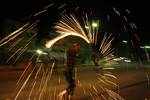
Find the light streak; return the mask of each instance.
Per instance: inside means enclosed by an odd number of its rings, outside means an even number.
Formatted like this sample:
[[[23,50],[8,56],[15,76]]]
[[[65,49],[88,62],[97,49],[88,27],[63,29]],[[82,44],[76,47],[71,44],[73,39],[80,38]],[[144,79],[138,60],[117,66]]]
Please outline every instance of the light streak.
[[[45,46],[48,48],[50,48],[59,40],[68,36],[76,36],[81,38],[87,42],[88,44],[93,43],[95,47],[97,43],[98,30],[99,22],[97,22],[98,26],[97,27],[93,27],[88,21],[88,17],[86,16],[83,20],[85,24],[88,28],[86,28],[86,33],[84,30],[81,26],[78,20],[72,15],[68,16],[66,15],[64,15],[60,21],[59,19],[59,21],[54,28],[57,30],[55,31],[61,34],[59,35],[53,39],[48,41]],[[107,33],[105,33],[103,37],[103,38],[100,43],[101,43],[99,47],[99,52],[100,52],[102,53],[99,53],[103,55],[103,59],[108,60],[113,60],[111,59],[113,54],[114,49],[111,48],[111,44],[114,39],[113,37],[112,39],[112,34],[111,34],[107,36]],[[114,86],[118,86],[118,85],[111,81],[107,79],[107,77],[117,79],[116,77],[112,75],[107,73],[108,74],[100,75],[103,77],[98,77],[99,82],[101,82],[105,84],[106,85]],[[89,87],[93,90],[90,90],[88,92],[91,97],[93,100],[100,97],[98,95],[97,93],[98,91],[95,86],[93,88]],[[86,90],[84,88],[80,82],[80,87],[82,87],[84,93],[84,95]],[[106,69],[115,69],[113,68],[103,68],[103,70]],[[93,91],[94,88],[95,93],[93,95]],[[102,87],[101,85],[102,90],[106,90]]]
[[[36,81],[34,81],[33,85],[29,94],[28,100],[30,100],[32,93],[36,84]]]
[[[45,82],[40,94],[39,95],[39,100],[41,99],[44,92],[45,90],[46,92],[46,90],[48,79],[51,79],[51,77],[55,63],[53,62],[50,72],[49,74],[48,72],[48,68],[47,71],[48,75],[46,77]]]
[[[76,7],[75,12],[80,8],[78,7]]]
[[[57,8],[60,9],[66,6],[66,4],[64,4],[59,7]]]
[[[121,96],[109,89],[105,88],[108,93],[108,94],[112,99],[116,100],[120,99],[118,100],[125,100],[125,99],[121,97]]]
[[[62,16],[66,11],[66,9],[62,11],[59,15]]]
[[[88,39],[87,39],[83,36],[79,34],[75,33],[63,33],[65,34],[58,36],[60,37],[54,38],[54,39],[47,42],[45,46],[48,48],[51,48],[53,45],[55,43],[59,40],[68,36],[72,36],[71,35],[80,37],[86,41],[88,43],[90,43]]]
[[[113,10],[114,10],[116,14],[120,16],[121,15],[119,11],[117,10],[115,9],[117,8],[113,8]]]
[[[15,61],[13,62],[16,63],[17,61],[21,56],[27,49],[29,44],[30,44],[31,40],[29,43],[24,46],[26,47],[23,47],[20,53],[20,55],[19,53]]]
[[[117,79],[117,77],[111,74],[104,73],[104,75],[112,78]]]
[[[21,87],[18,92],[14,99],[15,100],[17,100],[18,97],[21,92],[25,87],[27,83],[29,80],[29,79],[31,76],[35,68],[34,66],[34,68],[31,73],[30,73]]]
[[[74,16],[75,15],[72,15],[68,16],[62,16],[62,20],[59,21],[54,28],[58,30],[56,32],[60,33],[60,35],[51,40],[47,42],[45,46],[48,48],[50,48],[58,41],[66,37],[71,36],[76,36],[81,38],[89,44],[92,43],[93,43],[95,47],[97,45],[98,35],[98,30],[99,22],[98,20],[97,25],[98,26],[94,27],[88,22],[88,18],[85,19],[85,26],[86,24],[89,28],[86,29],[86,32],[79,22]],[[54,66],[55,66],[55,62],[53,62],[51,68],[52,69],[48,68],[42,74],[42,78],[40,82],[40,86],[38,87],[38,91],[36,95],[37,96],[39,100],[44,96],[44,92],[46,94],[48,84],[48,80],[50,80],[52,75]],[[115,38],[111,38],[111,35],[108,36],[105,34],[101,42],[101,44],[99,48],[99,52],[102,53],[103,57],[103,59],[109,59],[106,57],[110,57],[113,52],[113,49],[111,49],[111,44],[114,39]],[[9,38],[11,39],[8,42],[13,39],[20,35],[23,32],[27,30],[31,29],[36,26],[36,25],[38,21],[34,23],[31,24],[33,25],[28,25],[28,27],[26,27],[15,32],[12,34],[15,34],[16,35],[12,35],[5,39],[0,42],[3,43]],[[38,68],[36,73],[34,77],[34,82],[32,85],[32,87],[28,98],[30,99],[31,96],[33,92],[33,89],[36,88],[36,85],[38,81],[36,81],[38,78],[40,72],[42,72],[42,70],[43,62]],[[88,91],[93,100],[94,100],[97,98],[99,98],[100,100],[98,93],[99,92],[97,88],[93,85],[90,85],[90,88],[92,88]],[[103,79],[99,77],[99,81],[100,81],[105,84],[112,84],[117,85],[105,77],[110,77],[116,79],[118,79],[114,76],[109,74],[105,74],[101,76],[103,76]],[[32,73],[37,66],[38,65],[36,65],[29,75],[28,75],[23,84],[16,97],[15,96],[16,100],[23,89],[26,85],[30,78]],[[21,51],[22,51],[19,55],[16,60],[16,62],[25,51],[28,47],[29,44],[33,38],[33,37],[37,35],[35,34],[27,41],[29,41]],[[22,82],[19,81],[22,81],[25,76],[24,76],[27,71],[28,70],[30,65],[31,65],[31,62],[30,62],[25,70],[18,81],[17,84],[17,85]],[[42,11],[35,14],[33,15],[36,16],[48,10],[42,10]],[[57,90],[57,88],[55,88],[54,93],[54,100],[56,99],[55,97]],[[80,84],[84,92],[85,95],[86,93],[86,91],[84,87]],[[19,39],[15,44],[14,42],[14,46],[19,43]],[[101,86],[102,90],[104,90],[103,86]],[[59,9],[60,9],[64,6],[62,5]],[[60,83],[60,76],[59,78],[59,85]],[[102,95],[104,99],[106,97]],[[116,11],[119,15],[120,13]],[[18,34],[15,33],[20,33]],[[46,7],[45,9],[47,9]],[[104,71],[104,68],[103,69]]]
[[[41,14],[42,13],[46,12],[47,10],[46,11],[45,9],[41,11],[33,15],[33,16],[37,16]]]
[[[11,59],[12,58],[23,48],[21,47],[11,55],[6,62],[9,62]]]
[[[12,44],[8,51],[12,50],[21,40],[23,40],[24,37],[23,37],[21,38],[20,38],[15,42]]]
[[[127,16],[123,16],[123,17],[127,23],[128,19],[125,17]]]
[[[2,43],[9,38],[19,32],[23,30],[22,29],[28,25],[30,24],[28,23],[27,23],[21,27],[8,35],[9,36],[4,37],[1,41],[0,39],[0,46],[2,46]]]
[[[19,79],[16,84],[17,86],[19,84],[21,80],[25,75],[25,74],[29,68],[32,63],[33,62],[29,62],[27,66],[21,75]],[[33,57],[33,56],[32,55],[32,57]]]
[[[124,10],[129,14],[131,14],[131,13],[128,9]]]
[[[52,3],[44,7],[44,9],[48,9],[50,7],[54,5],[54,3]]]
[[[24,32],[31,29],[36,26],[39,21],[39,20],[36,21],[32,23],[31,22],[31,26],[29,22],[24,25],[18,29],[11,33],[9,33],[11,34],[7,36],[0,41],[0,46],[2,46],[9,42],[10,41],[14,39]]]

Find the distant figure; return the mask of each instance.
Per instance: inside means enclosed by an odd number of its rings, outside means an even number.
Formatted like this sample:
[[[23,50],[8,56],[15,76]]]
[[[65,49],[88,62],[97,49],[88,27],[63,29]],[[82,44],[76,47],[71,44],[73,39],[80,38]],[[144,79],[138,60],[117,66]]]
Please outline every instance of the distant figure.
[[[65,62],[65,66],[64,64],[65,69],[64,73],[66,80],[68,84],[68,85],[67,89],[62,92],[63,93],[59,95],[62,95],[67,94],[67,100],[72,100],[72,97],[74,93],[75,85],[76,87],[75,82],[75,66],[77,54],[79,51],[80,47],[78,43],[73,43],[71,47],[71,49],[70,47],[67,51],[67,58]]]

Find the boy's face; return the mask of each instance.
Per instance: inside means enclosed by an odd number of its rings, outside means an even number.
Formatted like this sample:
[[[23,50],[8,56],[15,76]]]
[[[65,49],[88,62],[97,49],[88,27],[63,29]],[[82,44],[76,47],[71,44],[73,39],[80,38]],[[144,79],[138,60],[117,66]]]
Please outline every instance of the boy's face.
[[[78,52],[80,48],[80,46],[78,44],[76,47],[76,51]]]
[[[76,43],[74,43],[73,46],[74,49],[77,53],[79,51],[80,47],[80,45]]]

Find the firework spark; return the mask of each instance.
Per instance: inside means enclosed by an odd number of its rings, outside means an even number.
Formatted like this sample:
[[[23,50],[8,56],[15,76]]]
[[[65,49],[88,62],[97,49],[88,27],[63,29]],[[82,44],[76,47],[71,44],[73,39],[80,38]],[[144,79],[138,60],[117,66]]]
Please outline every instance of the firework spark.
[[[2,46],[6,44],[12,40],[16,38],[24,32],[28,30],[32,29],[36,26],[39,21],[38,20],[32,23],[29,23],[29,22],[23,25],[23,26],[11,33],[7,36],[5,37],[1,40],[0,41],[0,46]]]
[[[89,23],[87,15],[84,20],[85,26],[89,27],[87,28],[86,29],[86,33],[79,22],[75,17],[74,15],[70,14],[70,16],[64,15],[63,17],[62,15],[62,20],[59,20],[59,21],[54,28],[55,28],[57,29],[56,33],[57,32],[61,34],[57,37],[51,40],[46,43],[46,47],[49,48],[56,42],[61,39],[71,35],[80,37],[80,38],[84,39],[87,43],[94,44],[96,47],[97,43],[98,29],[99,28],[95,28],[99,26],[99,22],[95,22],[97,23],[97,26],[95,27]],[[107,56],[108,57],[113,54],[113,49],[111,49],[111,44],[114,38],[110,38],[111,36],[112,35],[106,36],[106,33],[99,48],[100,51],[103,55],[105,57]]]
[[[83,18],[83,20],[85,24],[86,28],[84,29],[79,22],[75,17],[75,16],[71,14],[70,16],[64,15],[60,21],[59,19],[59,21],[54,28],[58,30],[56,32],[60,33],[61,34],[46,43],[46,47],[51,48],[54,43],[61,39],[71,35],[80,37],[81,38],[87,42],[89,44],[94,44],[92,45],[96,46],[98,42],[97,43],[98,34],[98,30],[97,26],[98,26],[99,26],[99,22],[98,20],[97,24],[98,25],[94,27],[94,25],[90,24],[88,20],[88,17]],[[99,50],[100,53],[98,53],[103,55],[103,59],[105,59],[105,61],[112,60],[113,54],[114,49],[111,48],[111,44],[114,39],[111,34],[109,35],[107,35],[106,32],[100,43]],[[119,87],[116,83],[111,80],[113,79],[117,80],[117,77],[110,73],[106,73],[104,74],[102,76],[102,74],[98,76],[98,82],[102,83],[106,85],[112,86]],[[89,90],[85,90],[85,89],[81,82],[79,81],[80,84],[79,85],[83,90],[85,94],[85,91],[88,91],[89,94],[93,100],[97,99],[99,98],[100,100],[97,88],[93,85],[90,85],[91,89]],[[103,89],[102,90],[108,93],[110,98],[113,95],[117,95],[117,92],[116,94],[112,94],[115,92],[110,92],[110,90],[106,90],[103,86],[99,86]],[[120,97],[119,96],[115,98],[119,98],[121,100],[125,100]],[[107,97],[102,94],[102,98],[106,98]],[[64,94],[64,91],[63,91],[59,94]],[[106,70],[111,68],[103,68],[106,69]],[[110,56],[110,60],[109,58]],[[113,69],[112,67],[111,69]]]
[[[93,44],[94,46],[98,45],[97,39],[98,40],[99,21],[95,22],[97,23],[97,27],[93,24],[89,23],[89,21],[87,15],[86,16],[84,20],[84,24],[88,27],[85,29],[76,18],[75,16],[71,14],[70,16],[64,15],[63,15],[61,20],[59,20],[59,21],[54,28],[58,30],[56,32],[60,33],[60,35],[51,40],[46,43],[46,47],[49,48],[50,48],[59,40],[68,36],[76,36],[81,38],[84,40],[89,44]],[[23,91],[23,89],[24,89],[30,85],[31,88],[29,93],[28,94],[28,99],[31,99],[33,93],[35,88],[38,88],[38,91],[36,92],[35,99],[42,99],[45,95],[48,89],[48,82],[51,78],[53,71],[54,65],[55,67],[55,62],[53,62],[51,67],[46,68],[46,70],[45,71],[43,63],[38,66],[37,62],[36,65],[31,68],[30,69],[32,63],[30,62],[23,73],[19,79],[17,83],[17,86],[19,89],[15,97],[15,100],[17,100]],[[106,61],[110,60],[108,57],[112,58],[113,50],[115,50],[111,48],[111,44],[114,39],[115,38],[110,38],[112,37],[111,33],[110,35],[105,34],[100,42],[99,50],[99,54],[103,54],[102,55],[105,60]],[[123,99],[113,92],[107,89],[106,89],[98,83],[101,83],[109,85],[117,86],[119,86],[110,79],[117,79],[115,76],[110,73],[105,73],[97,76],[98,81],[97,83],[101,89],[109,94],[109,97],[116,96],[114,97],[121,99],[119,100],[123,100]],[[37,25],[38,21],[38,20],[32,23],[28,23],[23,26],[0,41],[0,46],[2,46],[12,40],[16,38],[20,35],[25,31],[31,29]],[[96,99],[100,100],[99,91],[95,84],[90,84],[89,88],[86,92],[86,89],[85,89],[83,84],[82,86],[80,81],[80,86],[81,86],[85,94],[88,93],[91,97],[94,100]],[[37,35],[33,35],[33,36],[28,42],[25,46],[17,50],[8,60],[8,61],[20,51],[21,51],[15,61],[16,62],[20,57],[28,48],[29,44],[30,44],[33,37]],[[33,15],[33,16],[37,16],[42,13],[46,11],[47,8],[45,8],[45,9]],[[52,99],[56,99],[56,92],[58,91],[56,87],[55,86],[54,93],[54,98]],[[19,40],[15,42],[11,48],[11,49],[21,41],[22,40]],[[120,16],[120,14],[114,7],[114,11]],[[106,96],[103,94],[101,94],[101,97],[105,99],[106,99]],[[66,5],[62,5],[59,9],[62,7]],[[33,76],[35,77],[32,80],[32,75]],[[133,25],[134,28],[137,28],[135,27],[137,26]],[[33,80],[33,83],[30,81]],[[30,83],[29,84],[29,85],[26,84]],[[50,95],[47,96],[50,97]],[[36,72],[35,74],[33,73]]]
[[[49,48],[56,42],[61,39],[71,35],[79,37],[83,39],[88,43],[90,43],[90,42],[86,34],[78,21],[73,15],[70,15],[70,17],[66,15],[65,15],[61,18],[64,18],[58,22],[55,27],[57,29],[56,33],[57,32],[61,34],[56,38],[53,38],[55,39],[49,41],[46,43],[46,47]]]

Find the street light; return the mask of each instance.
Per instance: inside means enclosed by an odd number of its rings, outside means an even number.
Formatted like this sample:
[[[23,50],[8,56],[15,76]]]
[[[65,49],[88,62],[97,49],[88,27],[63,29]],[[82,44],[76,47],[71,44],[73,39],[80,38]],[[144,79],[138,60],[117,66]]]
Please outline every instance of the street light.
[[[124,43],[128,43],[129,42],[125,40],[121,41]]]
[[[147,46],[140,46],[140,48],[141,48],[144,49],[142,48],[146,49],[150,49],[150,46],[146,45]]]
[[[48,53],[41,51],[43,50],[37,49],[36,51],[39,55],[43,54],[44,55],[48,55]]]
[[[95,22],[93,22],[92,25],[93,28],[95,28],[99,25]]]
[[[87,26],[84,27],[87,29],[89,29],[89,27]]]
[[[91,26],[93,27],[91,28],[97,28],[98,27],[98,23],[96,22],[92,22]],[[87,29],[89,29],[89,26],[87,25],[84,27]]]
[[[42,50],[39,49],[35,51],[39,54],[42,54]]]

